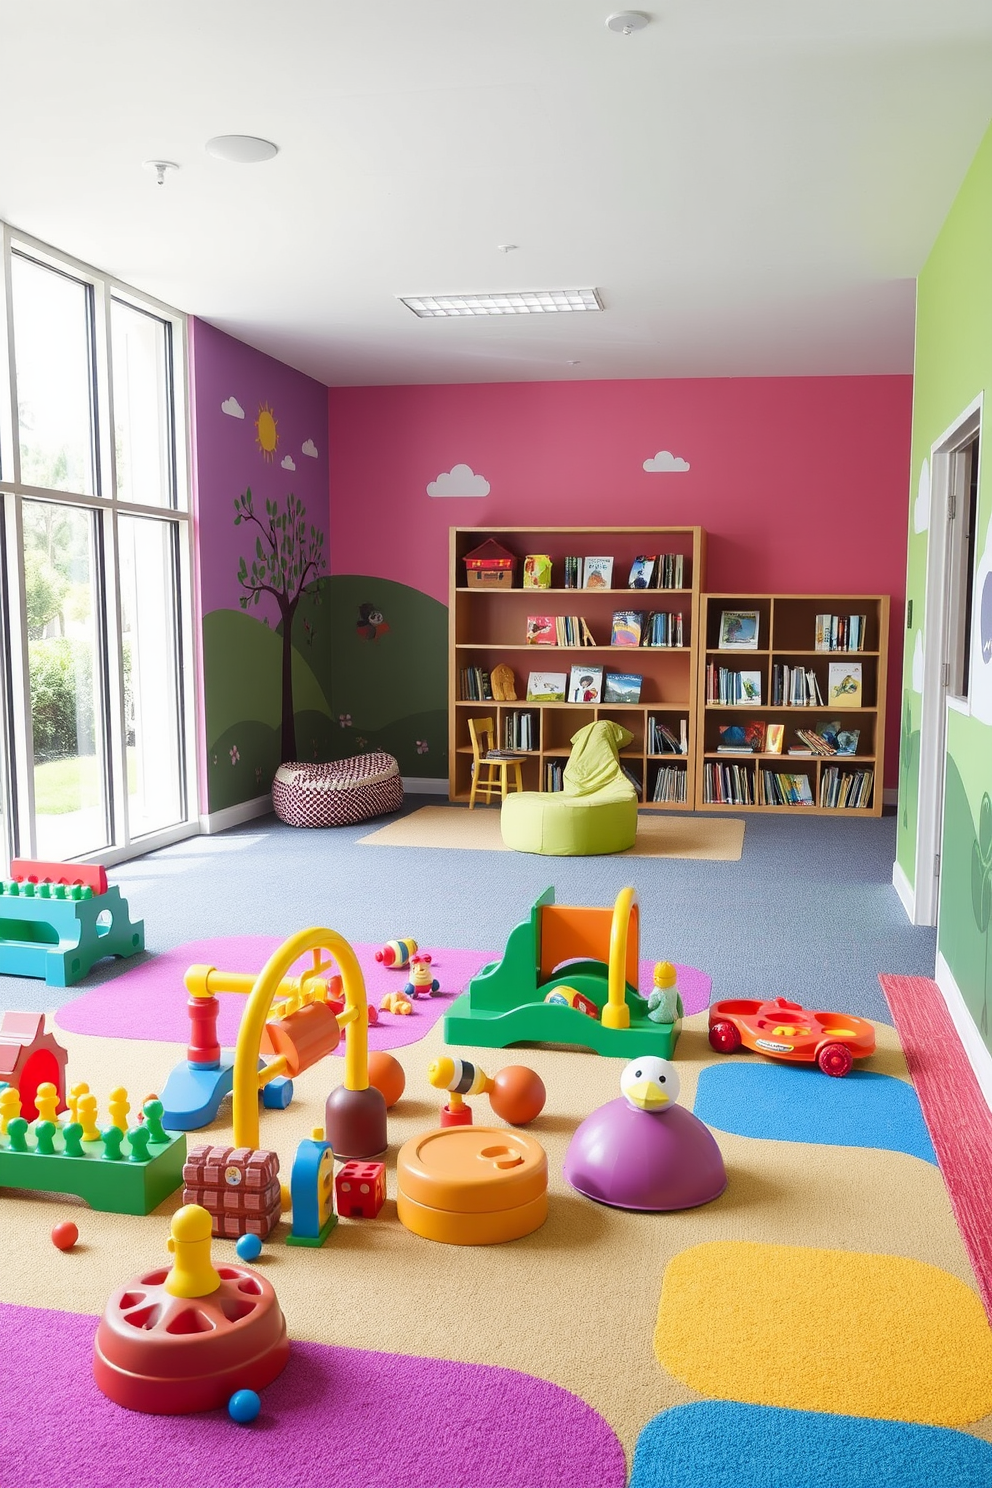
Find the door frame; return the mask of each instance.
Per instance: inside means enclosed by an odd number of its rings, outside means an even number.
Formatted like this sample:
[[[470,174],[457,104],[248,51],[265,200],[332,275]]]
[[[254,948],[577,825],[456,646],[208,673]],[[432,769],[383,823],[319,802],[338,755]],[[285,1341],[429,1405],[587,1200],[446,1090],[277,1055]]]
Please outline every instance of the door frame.
[[[948,710],[969,713],[969,703],[950,694],[945,682],[951,606],[960,604],[962,596],[951,589],[950,497],[964,470],[963,450],[979,435],[979,462],[982,454],[983,393],[979,394],[930,447],[930,494],[926,583],[923,622],[923,677],[913,923],[919,925],[936,925],[938,916],[947,723]],[[955,517],[962,512],[959,500]]]

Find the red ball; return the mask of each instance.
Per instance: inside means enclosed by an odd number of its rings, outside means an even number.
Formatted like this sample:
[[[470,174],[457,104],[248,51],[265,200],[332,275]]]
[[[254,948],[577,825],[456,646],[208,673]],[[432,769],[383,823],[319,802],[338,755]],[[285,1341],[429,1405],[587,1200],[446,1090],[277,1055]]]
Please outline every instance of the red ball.
[[[77,1225],[71,1221],[63,1221],[54,1227],[51,1233],[52,1242],[59,1250],[66,1251],[72,1249],[78,1240],[79,1236]]]
[[[522,1066],[508,1066],[499,1071],[494,1078],[489,1100],[495,1113],[508,1123],[516,1125],[524,1125],[536,1118],[543,1109],[546,1099],[546,1088],[539,1075],[530,1068]]]
[[[368,1053],[368,1073],[370,1085],[379,1090],[383,1096],[388,1109],[394,1106],[402,1097],[405,1087],[405,1071],[397,1059],[387,1052],[378,1050]]]

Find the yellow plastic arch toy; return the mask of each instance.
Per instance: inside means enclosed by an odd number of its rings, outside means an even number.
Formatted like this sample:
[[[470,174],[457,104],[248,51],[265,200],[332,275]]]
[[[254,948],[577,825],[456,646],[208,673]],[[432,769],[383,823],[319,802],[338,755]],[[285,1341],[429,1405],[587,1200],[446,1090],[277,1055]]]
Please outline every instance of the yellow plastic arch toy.
[[[602,1009],[601,1019],[604,1026],[613,1029],[626,1029],[630,1027],[630,1010],[625,999],[627,948],[630,921],[638,915],[636,890],[629,886],[619,892],[615,902],[611,925],[608,965],[608,998]]]

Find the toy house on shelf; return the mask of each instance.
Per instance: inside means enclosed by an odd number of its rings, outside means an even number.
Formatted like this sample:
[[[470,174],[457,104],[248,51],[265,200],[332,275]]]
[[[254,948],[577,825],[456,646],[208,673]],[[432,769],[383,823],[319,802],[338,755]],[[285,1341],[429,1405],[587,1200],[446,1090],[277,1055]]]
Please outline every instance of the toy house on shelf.
[[[516,556],[491,537],[464,556],[467,587],[512,589],[518,560]]]

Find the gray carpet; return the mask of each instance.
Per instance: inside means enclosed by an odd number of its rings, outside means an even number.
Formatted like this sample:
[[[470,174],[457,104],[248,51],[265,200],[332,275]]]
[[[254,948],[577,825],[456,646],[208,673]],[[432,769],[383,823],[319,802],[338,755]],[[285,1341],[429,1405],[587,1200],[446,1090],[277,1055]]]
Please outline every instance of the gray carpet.
[[[553,883],[559,903],[610,905],[623,885],[634,883],[642,906],[641,955],[693,965],[712,975],[714,997],[784,995],[809,1005],[891,1021],[876,979],[880,971],[931,976],[934,969],[935,931],[910,926],[891,884],[896,817],[856,819],[747,817],[743,855],[739,863],[654,859],[550,859],[517,854],[359,846],[370,825],[324,830],[290,829],[272,816],[212,838],[195,838],[114,868],[109,875],[129,901],[132,916],[145,919],[146,956],[198,938],[256,933],[282,937],[313,924],[327,926],[358,942],[412,935],[426,948],[446,946],[501,951],[511,927],[524,917],[535,896]],[[48,1010],[136,962],[103,962],[78,986],[62,990],[20,977],[0,977],[0,1008]],[[418,810],[425,798],[412,797],[404,810]]]

